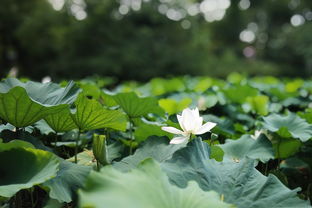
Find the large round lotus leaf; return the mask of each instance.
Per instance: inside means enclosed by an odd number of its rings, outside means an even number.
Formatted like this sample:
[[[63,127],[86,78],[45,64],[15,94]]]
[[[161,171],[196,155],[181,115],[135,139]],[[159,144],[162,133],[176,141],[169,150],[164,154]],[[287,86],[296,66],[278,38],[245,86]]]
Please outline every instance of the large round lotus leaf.
[[[0,196],[6,197],[10,197],[20,190],[30,188],[35,185],[40,184],[56,176],[58,170],[59,164],[57,157],[52,153],[36,149],[28,148],[14,148],[0,152]]]
[[[232,206],[223,202],[220,195],[213,191],[205,192],[199,188],[198,184],[193,181],[189,183],[186,188],[178,188],[177,186],[170,184],[168,178],[157,163],[150,159],[145,161],[139,165],[139,168],[127,173],[123,173],[110,166],[105,167],[99,172],[92,172],[87,181],[85,189],[79,193],[80,199],[80,207],[85,208],[140,208],[232,208]]]
[[[160,99],[158,103],[159,103],[160,107],[164,109],[169,115],[172,115],[180,112],[184,109],[188,107],[192,102],[192,99],[187,97],[178,101],[174,99],[168,98],[164,99]]]
[[[75,112],[71,114],[71,116],[74,122],[80,130],[91,130],[105,128],[111,128],[117,130],[126,131],[127,120],[126,115],[122,112],[118,110],[113,110],[105,109],[97,100],[93,99],[89,99],[82,94],[80,94],[75,103],[76,107]]]
[[[278,134],[282,137],[289,138],[296,138],[304,142],[308,141],[312,136],[312,125],[308,123],[307,122],[307,121],[301,118],[297,115],[293,113],[289,113],[288,115],[284,116],[276,114],[272,114],[268,116],[263,118],[264,122],[263,123],[263,127],[268,130],[272,132],[276,132]]]
[[[75,100],[79,90],[72,82],[67,85],[69,86],[62,88],[55,84],[51,83],[44,84],[35,82],[31,82],[23,83],[16,79],[9,78],[4,81],[0,83],[0,117],[4,120],[8,122],[17,127],[25,127],[30,125],[42,119],[47,115],[52,114],[58,112],[63,109]]]
[[[258,94],[258,90],[248,85],[235,85],[223,90],[224,93],[229,100],[235,103],[238,103],[243,104],[249,96],[250,97],[257,96]],[[237,93],[238,92],[240,93]]]
[[[49,82],[50,83],[44,83],[29,81],[25,83],[22,82],[17,79],[13,78],[9,78],[0,83],[0,93],[6,93],[12,89],[16,87],[20,87],[25,89],[29,97],[33,100],[39,103],[47,105],[70,104],[74,102],[80,90],[73,81],[69,82],[65,88],[62,88],[57,84]]]
[[[164,113],[163,111],[158,104],[158,100],[152,97],[146,97],[142,98],[138,97],[136,93],[132,92],[129,93],[120,93],[116,95],[113,96],[114,99],[127,114],[130,118],[135,118],[143,116],[149,113],[153,113],[162,115]]]
[[[272,145],[272,144],[264,134],[261,134],[257,139],[253,139],[250,135],[244,135],[240,138],[236,140],[229,140],[224,144],[220,145],[225,154],[225,157],[234,160],[240,160],[245,158],[245,157],[258,160],[265,163],[271,159],[274,159],[274,151]]]
[[[78,128],[73,119],[72,118],[69,107],[68,107],[54,114],[51,114],[45,117],[45,120],[52,129],[56,132],[65,132]]]

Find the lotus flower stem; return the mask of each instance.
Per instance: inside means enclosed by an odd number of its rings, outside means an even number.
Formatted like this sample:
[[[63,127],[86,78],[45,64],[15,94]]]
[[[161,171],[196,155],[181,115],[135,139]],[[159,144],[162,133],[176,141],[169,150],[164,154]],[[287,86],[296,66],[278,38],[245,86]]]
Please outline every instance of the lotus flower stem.
[[[268,174],[268,161],[265,165],[265,170],[264,175],[267,176]]]
[[[129,154],[132,155],[133,153],[132,140],[133,142],[133,124],[130,118],[130,125],[129,129],[130,133],[130,145]]]
[[[79,128],[77,139],[76,137],[75,150],[75,162],[77,165],[78,159],[77,160],[78,151],[78,147],[79,143],[78,143],[80,139],[80,135],[81,131]]]
[[[96,165],[98,173],[99,172],[101,167],[101,166],[98,160],[96,160]]]
[[[280,148],[281,138],[278,138],[277,149],[277,163],[278,163],[276,168],[277,168],[278,171],[280,168],[280,161],[281,163],[280,154]]]

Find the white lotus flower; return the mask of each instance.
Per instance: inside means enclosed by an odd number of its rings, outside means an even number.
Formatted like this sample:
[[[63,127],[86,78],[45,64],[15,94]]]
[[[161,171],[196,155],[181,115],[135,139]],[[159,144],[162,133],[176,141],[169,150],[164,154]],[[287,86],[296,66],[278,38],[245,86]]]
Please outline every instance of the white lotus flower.
[[[179,144],[189,140],[192,134],[193,135],[198,135],[203,134],[209,131],[216,126],[216,123],[210,122],[208,122],[203,125],[203,119],[204,118],[200,117],[198,108],[192,109],[187,108],[183,110],[182,115],[177,115],[177,118],[179,122],[179,124],[182,129],[182,130],[172,127],[162,127],[162,130],[175,134],[180,136],[173,138],[170,142],[170,144]]]

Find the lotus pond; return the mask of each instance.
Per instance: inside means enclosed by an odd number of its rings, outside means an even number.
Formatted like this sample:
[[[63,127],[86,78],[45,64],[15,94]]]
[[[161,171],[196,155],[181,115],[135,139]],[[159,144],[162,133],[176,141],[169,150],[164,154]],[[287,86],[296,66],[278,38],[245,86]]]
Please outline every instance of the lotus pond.
[[[8,78],[0,81],[0,207],[59,208],[63,207],[100,208],[275,208],[309,208],[312,195],[312,81],[299,79],[279,79],[272,77],[260,77],[248,78],[239,74],[231,74],[225,80],[206,77],[177,77],[168,79],[156,78],[146,83],[126,82],[115,84],[111,79],[98,77],[74,81],[64,81],[60,83],[40,83],[22,79]]]

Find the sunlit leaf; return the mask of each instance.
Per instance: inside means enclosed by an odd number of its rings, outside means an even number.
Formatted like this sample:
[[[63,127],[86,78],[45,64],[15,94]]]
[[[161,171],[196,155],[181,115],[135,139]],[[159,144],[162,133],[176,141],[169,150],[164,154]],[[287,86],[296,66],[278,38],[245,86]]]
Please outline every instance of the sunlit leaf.
[[[52,129],[56,132],[65,132],[78,128],[71,115],[69,108],[65,108],[53,114],[50,114],[44,118],[44,119]]]
[[[111,128],[116,130],[120,130],[124,131],[126,129],[127,121],[125,114],[118,110],[112,110],[106,109],[97,101],[93,99],[88,99],[82,94],[80,94],[75,103],[76,107],[76,111],[70,115],[73,120],[80,130],[90,130],[104,128]]]
[[[66,108],[67,104],[72,103],[76,98],[78,90],[76,86],[72,82],[68,84],[66,88],[60,88],[58,85],[50,83],[48,84],[44,84],[33,82],[22,83],[16,79],[10,78],[0,83],[0,117],[6,121],[17,127],[25,127],[30,125],[40,120],[46,116],[57,112],[65,108]]]
[[[192,99],[188,98],[185,98],[179,101],[174,100],[174,99],[167,98],[165,99],[160,99],[159,102],[160,107],[164,109],[169,115],[175,114],[180,112],[184,109],[186,108],[192,103]]]
[[[247,85],[234,85],[227,89],[224,89],[223,91],[227,98],[228,99],[233,102],[236,103],[244,103],[248,97],[252,97],[258,95],[258,90]]]
[[[121,108],[125,111],[130,118],[134,118],[144,116],[149,113],[162,114],[163,114],[163,110],[159,107],[157,99],[156,99],[152,97],[145,97],[141,98],[137,96],[134,92],[129,92],[131,93],[120,93],[114,96],[115,101],[119,104]]]
[[[247,98],[247,102],[250,106],[251,110],[260,115],[264,116],[268,114],[269,101],[269,97],[262,95],[258,95],[260,96],[249,97]]]

